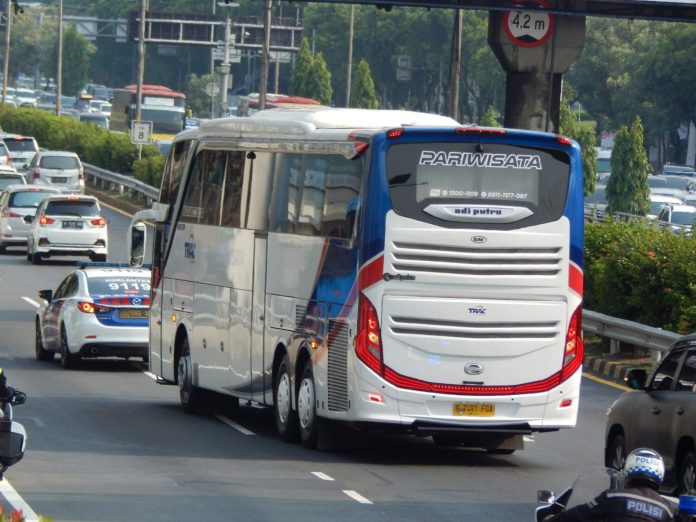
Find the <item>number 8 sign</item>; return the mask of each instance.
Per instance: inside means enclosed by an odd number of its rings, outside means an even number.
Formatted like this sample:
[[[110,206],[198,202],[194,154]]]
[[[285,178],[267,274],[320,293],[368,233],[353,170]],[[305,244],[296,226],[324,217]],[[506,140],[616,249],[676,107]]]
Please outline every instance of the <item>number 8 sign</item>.
[[[553,32],[554,22],[554,18],[553,14],[547,12],[548,5],[542,0],[533,0],[532,2],[516,3],[511,7],[520,6],[538,7],[538,10],[516,10],[506,11],[503,16],[503,27],[509,39],[514,43],[522,47],[536,47],[546,42]]]
[[[152,122],[140,121],[133,121],[131,124],[131,143],[136,144],[146,144],[150,143],[151,139],[152,127]]]

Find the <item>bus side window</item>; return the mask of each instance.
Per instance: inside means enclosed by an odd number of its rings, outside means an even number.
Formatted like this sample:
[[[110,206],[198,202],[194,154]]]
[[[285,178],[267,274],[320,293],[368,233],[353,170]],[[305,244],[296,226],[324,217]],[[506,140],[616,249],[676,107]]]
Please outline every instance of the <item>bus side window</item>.
[[[175,204],[182,174],[187,154],[191,145],[191,141],[181,141],[173,144],[170,150],[164,170],[161,187],[160,196],[160,202],[169,204],[173,206]]]
[[[322,227],[325,191],[325,183],[329,162],[327,156],[321,155],[304,155],[303,172],[304,176],[299,177],[304,181],[301,184],[301,199],[300,212],[296,222],[295,232],[302,235],[319,235]]]
[[[202,179],[204,174],[206,155],[208,151],[204,151],[197,154],[192,161],[191,168],[191,172],[185,194],[183,199],[180,222],[187,223],[200,223],[203,216],[202,199]]]
[[[240,227],[240,215],[244,162],[244,153],[237,151],[227,153],[227,165],[220,224],[225,227]]]
[[[302,164],[302,155],[298,154],[283,153],[277,155],[274,181],[268,220],[270,232],[278,232],[293,233],[295,229],[295,222],[298,211],[299,181]]]
[[[350,160],[338,155],[333,155],[328,159],[329,166],[326,178],[326,192],[323,211],[322,236],[345,238],[351,238],[355,221],[359,198],[358,199],[362,175],[362,162],[358,160]]]

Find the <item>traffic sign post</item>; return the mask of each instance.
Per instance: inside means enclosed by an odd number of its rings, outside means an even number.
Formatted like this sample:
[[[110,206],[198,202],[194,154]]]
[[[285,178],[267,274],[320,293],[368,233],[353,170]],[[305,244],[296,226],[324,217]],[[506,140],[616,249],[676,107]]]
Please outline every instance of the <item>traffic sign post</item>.
[[[139,150],[138,159],[141,159],[142,155],[142,145],[151,143],[152,129],[153,123],[148,121],[133,121],[131,124],[131,132],[130,137],[131,143],[138,145]]]
[[[554,27],[554,15],[546,11],[548,5],[542,0],[534,0],[525,4],[534,5],[540,9],[537,11],[523,10],[514,10],[515,4],[512,5],[513,10],[505,12],[503,16],[503,27],[510,41],[521,47],[535,47],[541,45],[546,42],[553,33]]]

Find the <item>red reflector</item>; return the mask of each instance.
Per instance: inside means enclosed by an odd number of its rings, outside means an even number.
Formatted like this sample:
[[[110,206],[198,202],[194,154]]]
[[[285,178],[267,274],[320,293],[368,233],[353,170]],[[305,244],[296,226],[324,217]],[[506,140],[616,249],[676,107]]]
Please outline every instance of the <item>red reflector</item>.
[[[558,135],[560,136],[557,136],[557,140],[560,144],[564,145],[569,146],[571,145],[571,141],[567,137]]]
[[[498,128],[490,128],[468,127],[459,127],[455,129],[455,132],[463,134],[505,134],[507,130]]]
[[[404,133],[404,129],[402,128],[395,128],[397,129],[392,129],[386,132],[386,135],[388,139],[392,139],[401,137]]]
[[[572,405],[572,400],[570,399],[563,399],[560,404],[560,408],[563,408],[568,407]]]
[[[377,392],[368,392],[368,397],[371,402],[374,402],[382,404],[384,403],[384,399],[383,395]]]
[[[357,141],[355,142],[354,143],[354,147],[356,155],[357,156],[361,154],[368,148],[369,144],[366,142]]]

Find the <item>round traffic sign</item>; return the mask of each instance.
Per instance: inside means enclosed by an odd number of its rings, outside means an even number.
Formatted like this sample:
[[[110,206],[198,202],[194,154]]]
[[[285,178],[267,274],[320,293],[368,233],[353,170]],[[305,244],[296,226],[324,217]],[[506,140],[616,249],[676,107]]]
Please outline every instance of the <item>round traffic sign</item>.
[[[541,45],[550,37],[553,32],[554,24],[554,15],[546,11],[548,6],[544,0],[534,0],[530,1],[517,2],[512,5],[513,10],[506,11],[503,16],[503,23],[504,29],[509,39],[514,43],[522,47],[533,47]],[[522,6],[538,8],[538,10],[516,10],[513,8]]]

